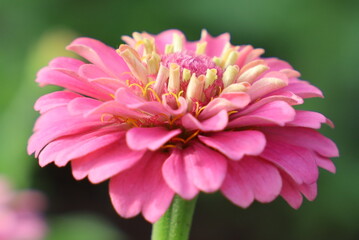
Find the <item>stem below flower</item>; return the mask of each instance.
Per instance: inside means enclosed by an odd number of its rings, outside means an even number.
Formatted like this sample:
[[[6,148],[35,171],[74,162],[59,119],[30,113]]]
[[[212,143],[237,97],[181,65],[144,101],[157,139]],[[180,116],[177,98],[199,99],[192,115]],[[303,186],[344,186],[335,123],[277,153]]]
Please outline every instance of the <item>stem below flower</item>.
[[[152,230],[152,240],[188,240],[190,230],[194,211],[197,198],[195,198],[189,201],[185,200],[180,197],[176,195],[170,207],[161,219],[154,224]]]

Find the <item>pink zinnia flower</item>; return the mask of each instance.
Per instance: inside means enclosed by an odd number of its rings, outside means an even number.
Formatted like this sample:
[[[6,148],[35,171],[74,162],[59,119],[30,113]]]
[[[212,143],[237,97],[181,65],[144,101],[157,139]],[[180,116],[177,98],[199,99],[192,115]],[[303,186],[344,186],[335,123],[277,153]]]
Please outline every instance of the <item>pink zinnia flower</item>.
[[[179,30],[169,30],[156,35],[145,33],[134,33],[132,37],[122,37],[127,44],[114,49],[96,40],[88,38],[77,38],[68,48],[86,59],[91,63],[64,57],[57,58],[39,72],[36,80],[41,86],[50,85],[62,86],[65,90],[44,95],[36,103],[34,108],[42,114],[37,121],[28,146],[28,152],[38,157],[41,167],[53,162],[58,166],[64,166],[71,161],[73,176],[78,180],[88,177],[93,184],[110,179],[109,190],[112,202],[117,212],[124,217],[133,217],[140,213],[150,222],[155,222],[162,216],[170,205],[175,193],[185,199],[191,199],[201,192],[210,193],[220,191],[237,206],[247,207],[255,200],[264,203],[270,202],[280,195],[295,209],[302,204],[302,195],[312,201],[317,195],[318,166],[335,173],[335,167],[329,158],[338,156],[338,150],[333,142],[316,131],[322,123],[333,124],[320,113],[293,109],[293,105],[303,104],[303,98],[322,97],[321,91],[307,82],[298,79],[300,74],[287,63],[276,58],[261,58],[264,49],[256,49],[249,45],[231,46],[229,33],[213,38],[204,30],[199,41],[189,42]]]
[[[41,211],[43,210],[45,203],[43,195],[38,192],[32,190],[14,191],[11,187],[9,183],[4,177],[0,176],[0,240],[39,240],[44,238],[47,229],[46,224],[41,215]]]

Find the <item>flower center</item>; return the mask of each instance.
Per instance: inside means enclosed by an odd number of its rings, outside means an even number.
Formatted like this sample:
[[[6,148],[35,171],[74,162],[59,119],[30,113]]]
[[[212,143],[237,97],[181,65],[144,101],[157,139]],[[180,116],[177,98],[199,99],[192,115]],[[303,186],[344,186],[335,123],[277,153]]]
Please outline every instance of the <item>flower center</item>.
[[[179,52],[167,54],[162,56],[162,60],[161,61],[164,66],[169,67],[171,63],[174,63],[180,66],[180,67],[183,72],[183,69],[188,69],[191,73],[195,73],[197,77],[201,75],[206,75],[208,69],[216,69],[217,71],[217,75],[220,79],[221,78],[223,70],[215,64],[211,58],[205,55],[198,55],[196,56],[194,52],[186,51],[181,51]]]
[[[183,37],[175,33],[173,35],[173,42],[165,45],[164,53],[159,51],[155,43],[155,39],[147,34],[134,33],[134,39],[128,41],[131,46],[127,45],[121,45],[117,51],[127,64],[132,76],[128,81],[130,87],[139,88],[138,94],[142,94],[147,100],[163,102],[163,98],[172,108],[180,107],[179,98],[181,97],[185,99],[188,107],[186,112],[196,113],[198,116],[198,111],[207,105],[214,98],[223,93],[246,90],[249,84],[242,84],[243,81],[238,79],[239,75],[239,68],[236,63],[240,56],[238,50],[240,46],[233,46],[228,43],[224,48],[220,56],[210,57],[206,55],[207,42],[203,41],[198,43],[195,51],[185,49],[185,43]]]

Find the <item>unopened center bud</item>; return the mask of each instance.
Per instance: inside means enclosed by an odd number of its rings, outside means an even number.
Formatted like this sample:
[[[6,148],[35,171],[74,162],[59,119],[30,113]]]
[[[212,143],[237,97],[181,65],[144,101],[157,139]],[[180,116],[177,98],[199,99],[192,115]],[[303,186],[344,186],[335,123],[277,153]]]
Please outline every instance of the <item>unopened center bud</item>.
[[[207,71],[207,69],[215,69],[217,70],[217,74],[221,79],[223,71],[223,70],[214,63],[211,58],[205,55],[194,55],[196,54],[188,51],[180,51],[182,52],[178,52],[172,53],[162,56],[162,60],[161,60],[163,65],[169,68],[169,67],[171,63],[175,63],[179,65],[181,69],[181,71],[184,69],[189,69],[192,74],[195,73],[197,77],[201,75],[206,75]]]

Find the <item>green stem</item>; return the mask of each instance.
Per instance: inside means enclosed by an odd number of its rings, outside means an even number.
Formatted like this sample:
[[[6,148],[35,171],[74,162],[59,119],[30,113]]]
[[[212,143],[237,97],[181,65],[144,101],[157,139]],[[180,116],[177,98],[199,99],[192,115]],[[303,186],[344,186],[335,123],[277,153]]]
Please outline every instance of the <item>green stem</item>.
[[[190,230],[194,211],[196,202],[196,198],[189,201],[185,200],[180,197],[176,195],[170,207],[162,218],[153,225],[152,232],[152,240],[188,240]]]

